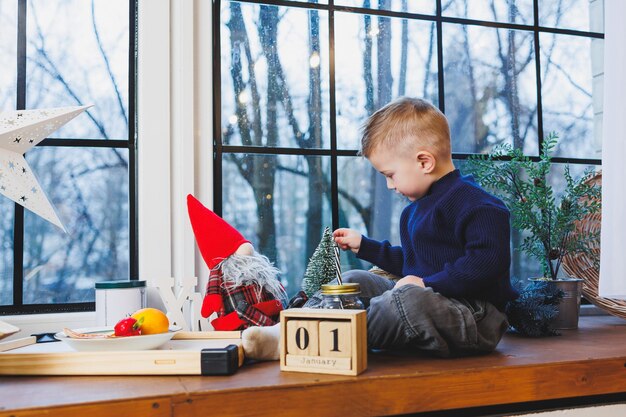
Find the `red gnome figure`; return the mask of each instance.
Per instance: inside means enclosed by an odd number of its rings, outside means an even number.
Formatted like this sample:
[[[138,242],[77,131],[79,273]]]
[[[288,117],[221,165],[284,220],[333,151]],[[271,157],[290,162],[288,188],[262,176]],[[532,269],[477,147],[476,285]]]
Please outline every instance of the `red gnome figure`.
[[[268,258],[256,252],[251,243],[247,240],[234,228],[213,212],[204,206],[192,195],[188,195],[187,203],[190,220],[199,249],[203,258],[211,271],[201,311],[202,316],[206,318],[216,311],[218,317],[210,322],[215,330],[239,330],[252,326],[271,326],[279,321],[279,312],[283,309],[282,300],[286,300],[286,292],[277,277],[279,270],[272,265]]]

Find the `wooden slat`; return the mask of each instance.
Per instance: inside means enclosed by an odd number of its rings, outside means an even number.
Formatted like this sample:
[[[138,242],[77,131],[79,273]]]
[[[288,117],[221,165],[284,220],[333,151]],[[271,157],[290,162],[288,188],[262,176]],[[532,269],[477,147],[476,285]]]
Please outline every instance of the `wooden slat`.
[[[355,323],[352,329],[353,334],[352,339],[355,343],[352,347],[356,353],[353,356],[353,370],[355,368],[357,375],[367,368],[368,364],[367,330],[367,317],[364,313],[360,315],[356,315],[354,319]]]
[[[346,317],[355,317],[363,314],[363,310],[331,310],[323,309],[301,308],[290,309],[281,311],[280,315],[287,318],[298,317],[302,317],[306,315],[307,318],[332,319],[346,319]]]
[[[238,345],[239,352],[239,367],[243,364],[244,357],[240,339],[209,339],[205,340],[196,339],[186,342],[178,340],[164,345],[164,349],[156,350],[79,352],[73,351],[54,352],[42,350],[47,346],[37,345],[39,352],[23,352],[13,351],[0,354],[0,375],[179,375],[201,375],[201,350],[207,348],[222,348],[230,344]],[[49,349],[61,347],[54,344]]]
[[[0,375],[197,375],[201,375],[200,351],[185,351],[150,350],[146,351],[136,351],[114,352],[110,354],[106,352],[80,352],[13,354],[8,353],[0,356]]]
[[[0,321],[0,339],[1,339],[10,335],[18,332],[19,328],[15,326],[1,320]]]
[[[5,412],[0,411],[0,417],[37,417],[41,416],[50,417],[66,417],[77,416],[100,417],[168,417],[172,414],[170,398],[154,398],[156,399],[107,402],[103,404],[87,404],[76,406],[61,407]]]
[[[172,340],[185,340],[208,339],[241,339],[241,331],[179,331],[174,334]]]
[[[302,404],[311,404],[306,407],[306,416],[336,416],[341,417],[349,415],[368,416],[389,415],[505,404],[621,392],[626,392],[625,357],[618,359],[490,369],[475,369],[455,373],[445,372],[422,375],[399,375],[370,378],[355,378],[351,381],[337,381],[307,385],[306,390],[276,386],[252,391],[244,390],[217,391],[192,396],[192,400],[174,404],[174,416],[188,416],[199,415],[213,404],[220,404],[219,416],[271,415],[290,416],[303,416]],[[344,400],[338,402],[338,395]]]
[[[29,336],[22,338],[1,342],[0,343],[0,352],[4,352],[16,349],[30,345],[36,343],[36,336]]]

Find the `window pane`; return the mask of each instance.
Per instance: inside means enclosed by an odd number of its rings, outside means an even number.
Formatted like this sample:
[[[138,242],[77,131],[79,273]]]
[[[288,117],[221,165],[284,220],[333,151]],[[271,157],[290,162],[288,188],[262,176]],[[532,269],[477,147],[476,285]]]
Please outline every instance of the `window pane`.
[[[308,3],[309,3],[328,4],[328,0],[292,0],[292,1]]]
[[[564,175],[566,164],[558,163],[553,163],[553,164],[548,181],[550,185],[554,188],[554,194],[557,199],[561,199],[565,190],[567,184]],[[601,166],[578,164],[569,164],[570,174],[575,181],[581,179],[587,171],[598,172],[601,170]]]
[[[435,24],[430,22],[337,12],[334,16],[337,28],[335,35],[335,47],[337,140],[339,149],[358,149],[360,145],[359,128],[369,115],[398,96],[411,96],[424,97],[437,105],[438,91],[437,68],[436,35]]]
[[[0,195],[0,212],[3,216],[0,216],[0,305],[11,305],[13,302],[13,234],[14,214],[14,209],[15,205],[12,200]]]
[[[512,234],[511,238],[512,248],[511,276],[523,281],[529,278],[534,278],[542,276],[543,272],[540,262],[519,249],[528,232],[521,233],[512,228]],[[565,165],[554,163],[551,168],[550,174],[548,178],[548,182],[553,188],[555,197],[559,202],[565,190],[566,182],[564,176]],[[584,174],[586,170],[598,171],[600,167],[578,164],[570,164],[570,173],[575,180],[581,178]],[[466,161],[455,161],[455,166],[463,172],[468,173]]]
[[[542,94],[544,129],[545,134],[554,131],[558,133],[560,140],[556,155],[582,158],[597,157],[601,144],[601,137],[599,131],[594,134],[594,114],[599,113],[596,123],[601,123],[602,96],[602,55],[592,54],[593,48],[601,48],[603,40],[592,40],[588,38],[542,33],[540,37],[542,73]],[[592,78],[592,55],[596,61],[595,70],[599,74]]]
[[[436,10],[436,4],[435,0],[335,0],[334,5],[359,7],[373,9],[422,14],[435,14]]]
[[[388,240],[395,245],[400,245],[399,228],[399,220],[402,210],[410,203],[408,199],[387,188],[384,176],[372,168],[371,164],[364,157],[338,157],[339,219],[340,227],[347,227],[355,229],[368,237],[380,240]],[[370,264],[356,258],[349,250],[342,255],[343,259],[342,264],[348,269],[369,269]]]
[[[64,233],[55,226],[26,210],[25,214],[24,259],[24,303],[58,303],[95,301],[94,282],[129,278],[129,214],[128,151],[120,149],[94,149],[47,147],[38,147],[27,153],[27,159],[69,233]]]
[[[329,101],[328,66],[328,30],[327,11],[322,11],[272,6],[263,6],[224,1],[221,12],[221,53],[222,57],[221,102],[222,139],[224,144],[233,145],[310,148],[329,147],[328,105]]]
[[[225,154],[223,158],[223,217],[252,242],[256,250],[273,261],[282,272],[281,277],[288,293],[292,296],[300,290],[302,277],[309,258],[319,243],[324,227],[331,226],[330,199],[329,158],[316,156],[233,154]]]
[[[17,62],[17,31],[16,27],[17,17],[17,2],[13,0],[0,0],[0,62],[4,63],[0,74],[0,112],[8,110],[16,109]]]
[[[539,22],[540,26],[587,31],[604,32],[603,23],[603,0],[543,0],[539,2]]]
[[[5,64],[0,72],[0,112],[16,109],[17,63],[17,30],[16,26],[17,18],[17,2],[10,0],[0,0],[0,62]],[[11,305],[13,301],[13,239],[14,205],[12,201],[0,194],[0,242],[0,305]],[[2,174],[0,168],[0,187],[2,183]]]
[[[479,153],[487,151],[495,144],[506,142],[523,149],[528,154],[537,154],[537,122],[536,83],[533,32],[444,24],[443,33],[444,49],[445,111],[450,123],[453,152],[466,153]]]
[[[448,16],[488,21],[534,25],[533,10],[533,0],[453,0],[442,3],[442,15]]]
[[[63,107],[80,104],[94,104],[95,106],[53,134],[57,138],[114,139],[128,139],[128,123],[129,9],[127,0],[95,0],[91,2],[78,0],[56,1],[30,0],[28,4],[28,29],[27,108]]]

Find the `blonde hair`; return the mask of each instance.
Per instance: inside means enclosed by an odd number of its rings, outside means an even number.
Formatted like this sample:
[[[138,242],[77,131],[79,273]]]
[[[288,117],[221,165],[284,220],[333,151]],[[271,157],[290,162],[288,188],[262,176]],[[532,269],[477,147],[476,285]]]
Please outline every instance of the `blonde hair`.
[[[382,148],[389,150],[404,152],[421,148],[432,153],[439,158],[451,158],[450,131],[446,117],[438,108],[426,100],[415,98],[401,97],[388,104],[371,115],[362,127],[362,134],[360,154],[367,158],[376,150]]]

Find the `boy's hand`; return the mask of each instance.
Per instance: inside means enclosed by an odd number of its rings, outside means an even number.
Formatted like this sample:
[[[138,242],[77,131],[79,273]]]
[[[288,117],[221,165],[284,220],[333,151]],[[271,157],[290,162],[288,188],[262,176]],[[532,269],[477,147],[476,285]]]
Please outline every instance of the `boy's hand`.
[[[397,281],[395,285],[395,287],[399,287],[410,284],[418,286],[425,288],[425,285],[422,278],[412,275],[408,275],[403,278]]]
[[[341,228],[334,231],[333,234],[334,239],[337,244],[342,250],[346,250],[350,249],[354,253],[358,253],[361,243],[362,235],[354,229]]]

